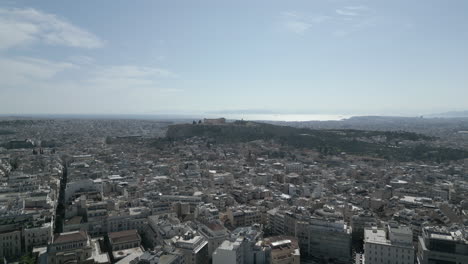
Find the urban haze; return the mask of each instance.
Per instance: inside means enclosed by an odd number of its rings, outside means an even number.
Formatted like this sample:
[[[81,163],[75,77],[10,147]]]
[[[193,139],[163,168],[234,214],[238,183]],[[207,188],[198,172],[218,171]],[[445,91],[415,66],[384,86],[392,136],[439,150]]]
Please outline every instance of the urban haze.
[[[468,264],[468,1],[459,0],[372,1],[368,0],[225,0],[57,1],[7,0],[0,2],[0,263],[39,264],[364,264]]]

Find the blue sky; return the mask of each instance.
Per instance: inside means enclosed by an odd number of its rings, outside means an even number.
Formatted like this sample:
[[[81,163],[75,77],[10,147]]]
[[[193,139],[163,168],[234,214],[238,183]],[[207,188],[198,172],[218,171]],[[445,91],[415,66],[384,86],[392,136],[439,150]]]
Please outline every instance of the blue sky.
[[[244,1],[240,0],[172,1],[1,1],[0,9],[0,114],[42,113],[123,114],[193,113],[233,111],[334,114],[421,114],[468,109],[468,1],[417,0],[372,0]]]

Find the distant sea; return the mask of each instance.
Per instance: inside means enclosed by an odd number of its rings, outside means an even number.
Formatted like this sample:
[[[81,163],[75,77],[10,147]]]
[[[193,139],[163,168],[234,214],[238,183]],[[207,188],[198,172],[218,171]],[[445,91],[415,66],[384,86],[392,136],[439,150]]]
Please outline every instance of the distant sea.
[[[351,115],[330,115],[308,114],[226,114],[222,115],[222,114],[215,117],[223,117],[227,119],[243,120],[260,121],[336,121],[346,119],[352,117]],[[210,118],[215,116],[210,113]]]
[[[231,113],[220,113],[218,114],[210,113],[204,114],[21,114],[23,115],[17,114],[0,114],[0,119],[20,119],[39,118],[37,119],[45,118],[68,119],[136,119],[159,120],[197,120],[205,118],[218,118],[223,117],[229,120],[269,121],[336,121],[346,119],[352,117],[352,115],[338,115],[316,114],[275,114],[271,113],[265,114],[253,114]]]

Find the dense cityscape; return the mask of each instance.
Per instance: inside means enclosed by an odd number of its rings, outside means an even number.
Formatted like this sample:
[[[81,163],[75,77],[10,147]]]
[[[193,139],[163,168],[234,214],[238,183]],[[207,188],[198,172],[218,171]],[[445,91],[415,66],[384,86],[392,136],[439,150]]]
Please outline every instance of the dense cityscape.
[[[71,0],[0,0],[0,264],[457,264],[468,264],[468,0],[412,0],[201,0]]]
[[[397,264],[468,263],[468,157],[466,149],[468,121],[464,119],[446,119],[444,128],[436,125],[437,131],[427,129],[426,135],[412,133],[424,122],[426,128],[442,120],[417,118],[405,120],[388,118],[351,119],[342,121],[285,123],[280,126],[255,122],[218,119],[162,121],[152,120],[118,120],[15,118],[0,119],[0,257],[4,263],[145,263],[225,264],[230,263],[393,263]],[[332,151],[337,145],[334,136],[318,145],[309,145],[306,141],[295,144],[296,137],[267,137],[259,132],[265,125],[267,130],[300,129],[300,137],[314,137],[314,131],[330,132],[338,136],[362,133],[349,141],[358,145],[343,144],[338,151]],[[375,144],[392,149],[416,148],[420,145],[434,146],[432,156],[405,156],[408,152],[385,158],[361,150],[360,144]],[[457,145],[462,157],[443,154]],[[394,124],[391,134],[379,134],[391,120]],[[369,123],[370,130],[362,126],[365,121]],[[443,137],[434,136],[443,129]]]

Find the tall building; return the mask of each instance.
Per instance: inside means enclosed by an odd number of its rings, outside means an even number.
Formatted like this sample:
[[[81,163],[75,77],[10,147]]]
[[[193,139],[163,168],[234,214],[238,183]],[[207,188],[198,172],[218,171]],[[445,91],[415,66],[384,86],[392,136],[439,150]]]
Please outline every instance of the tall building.
[[[285,234],[284,230],[285,226],[285,213],[277,207],[267,211],[268,226],[270,227],[270,232],[274,235],[280,235]]]
[[[418,242],[418,251],[417,258],[419,264],[463,264],[468,263],[468,234],[466,230],[461,229],[454,231],[450,231],[446,228],[430,227],[425,227],[422,231],[422,236],[419,237]]]
[[[414,258],[415,252],[412,243],[412,232],[410,228],[405,226],[398,226],[394,224],[389,224],[386,229],[374,227],[364,229],[364,243],[365,263],[372,264],[414,264]]]
[[[209,256],[212,256],[213,252],[221,245],[221,243],[227,239],[228,235],[229,234],[227,229],[218,221],[213,221],[204,225],[206,224],[199,224],[199,232],[208,242],[208,250]]]
[[[352,229],[352,237],[354,241],[358,241],[362,242],[364,238],[364,230],[367,226],[367,228],[371,228],[373,226],[377,226],[377,221],[375,216],[373,215],[368,211],[361,213],[357,215],[353,215],[350,222]]]
[[[318,259],[328,261],[333,261],[337,263],[349,263],[352,257],[351,254],[351,228],[342,221],[334,221],[318,218],[313,218],[306,221],[297,221],[297,238],[298,236],[301,254],[309,258]]]
[[[196,235],[189,231],[182,236],[175,238],[175,245],[178,250],[184,255],[186,264],[209,264],[208,243],[202,236]]]
[[[266,257],[265,248],[261,246],[262,241],[261,240],[263,233],[260,226],[251,226],[247,227],[242,227],[234,230],[228,240],[224,241],[215,251],[213,254],[213,264],[217,264],[234,263],[238,264],[249,263],[266,263]]]
[[[244,254],[245,242],[243,238],[239,238],[234,241],[225,240],[214,252],[212,256],[213,258],[213,264],[244,264]]]

